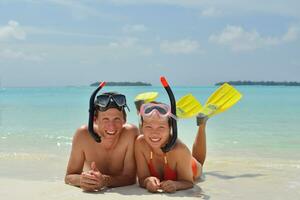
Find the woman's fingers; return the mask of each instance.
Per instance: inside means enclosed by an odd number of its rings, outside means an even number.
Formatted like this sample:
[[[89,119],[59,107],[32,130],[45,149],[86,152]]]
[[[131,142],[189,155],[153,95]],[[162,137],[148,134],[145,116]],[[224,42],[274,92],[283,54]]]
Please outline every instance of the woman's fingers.
[[[163,181],[161,184],[161,189],[165,191],[166,192],[175,192],[176,190],[176,186],[174,182],[172,181]]]

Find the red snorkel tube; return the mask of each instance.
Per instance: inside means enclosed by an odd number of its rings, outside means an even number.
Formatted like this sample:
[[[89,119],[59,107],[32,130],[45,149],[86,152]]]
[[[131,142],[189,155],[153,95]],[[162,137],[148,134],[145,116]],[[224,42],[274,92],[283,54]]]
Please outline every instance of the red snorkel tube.
[[[172,132],[172,136],[169,140],[168,142],[165,146],[161,148],[164,153],[165,151],[165,153],[171,150],[175,144],[175,143],[177,139],[177,123],[176,119],[170,118],[171,120]],[[163,86],[167,92],[170,100],[171,112],[175,117],[176,115],[176,103],[174,95],[166,79],[162,76],[160,79]]]
[[[93,137],[96,142],[99,143],[101,142],[101,137],[95,132],[93,127],[94,125],[95,106],[94,103],[96,94],[104,87],[105,83],[106,82],[100,82],[99,86],[98,87],[92,94],[90,98],[89,105],[89,117],[88,130],[89,134]]]

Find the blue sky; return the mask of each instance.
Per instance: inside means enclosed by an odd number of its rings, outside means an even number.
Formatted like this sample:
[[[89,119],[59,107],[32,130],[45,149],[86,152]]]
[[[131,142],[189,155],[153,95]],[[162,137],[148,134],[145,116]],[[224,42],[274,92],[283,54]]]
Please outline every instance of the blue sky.
[[[115,81],[145,81],[159,86],[159,76],[164,74],[173,85],[211,85],[218,81],[239,80],[249,80],[300,81],[300,0],[268,0],[264,1],[252,0],[181,0],[87,0],[83,1],[67,0],[0,0],[0,78],[2,87],[86,85],[98,80]]]

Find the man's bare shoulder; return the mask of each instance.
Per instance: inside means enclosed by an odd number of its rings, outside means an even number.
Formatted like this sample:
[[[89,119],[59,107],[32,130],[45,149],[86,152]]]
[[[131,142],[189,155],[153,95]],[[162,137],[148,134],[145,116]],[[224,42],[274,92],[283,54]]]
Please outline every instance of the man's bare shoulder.
[[[76,131],[73,137],[73,144],[74,142],[78,143],[83,141],[87,141],[87,137],[88,138],[90,137],[88,133],[88,129],[87,125],[82,125],[84,126],[79,127]]]
[[[122,135],[127,136],[125,137],[133,139],[136,140],[134,139],[138,136],[139,132],[138,129],[135,125],[131,124],[128,124],[128,123],[124,125],[123,128],[124,133],[127,133]]]

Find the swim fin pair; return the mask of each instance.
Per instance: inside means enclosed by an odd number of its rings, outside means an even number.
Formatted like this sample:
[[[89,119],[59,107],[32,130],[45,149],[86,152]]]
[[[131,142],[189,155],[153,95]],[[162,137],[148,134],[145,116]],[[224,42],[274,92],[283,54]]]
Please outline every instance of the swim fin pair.
[[[200,113],[203,117],[208,117],[208,118],[225,111],[231,107],[235,104],[242,98],[242,94],[232,86],[227,83],[225,83],[217,89],[207,100],[204,106],[202,106],[198,100],[191,94],[189,94],[181,98],[177,103],[177,111],[180,111],[176,114],[181,118],[186,118],[195,116]]]
[[[200,113],[203,116],[210,117],[225,111],[231,107],[241,99],[242,94],[238,92],[235,88],[227,83],[225,83],[220,87],[209,97],[204,106],[202,106],[200,102],[191,94],[188,94],[180,98],[176,103],[177,113],[177,117],[182,118],[188,118],[193,117]],[[159,93],[156,92],[148,92],[137,95],[135,99],[135,103],[138,111],[142,103],[147,103],[152,101],[156,99]]]

